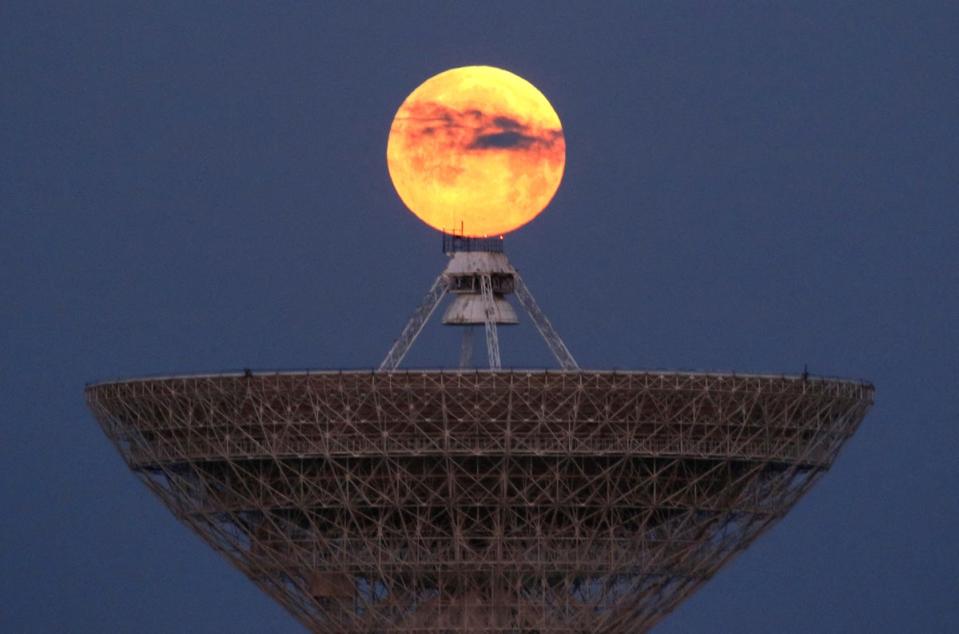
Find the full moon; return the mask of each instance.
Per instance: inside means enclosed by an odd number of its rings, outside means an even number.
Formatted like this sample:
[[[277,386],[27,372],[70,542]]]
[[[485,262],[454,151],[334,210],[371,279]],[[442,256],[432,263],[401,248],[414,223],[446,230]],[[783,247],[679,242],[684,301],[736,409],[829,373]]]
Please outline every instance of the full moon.
[[[387,163],[392,182],[404,204],[427,225],[442,231],[476,237],[501,235],[527,224],[546,207],[559,187],[565,164],[565,142],[560,119],[544,95],[526,80],[505,70],[487,66],[470,66],[447,70],[426,80],[405,99],[392,121],[387,147]]]

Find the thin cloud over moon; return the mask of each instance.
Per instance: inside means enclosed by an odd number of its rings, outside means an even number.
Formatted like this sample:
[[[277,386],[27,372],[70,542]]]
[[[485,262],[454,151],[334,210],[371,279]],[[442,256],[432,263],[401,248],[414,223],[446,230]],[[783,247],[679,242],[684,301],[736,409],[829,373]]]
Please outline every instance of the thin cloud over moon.
[[[423,137],[439,138],[443,141],[429,140],[436,143],[445,143],[448,150],[456,149],[465,150],[501,149],[530,150],[554,153],[553,160],[559,162],[563,161],[564,141],[562,129],[535,128],[510,117],[496,114],[486,114],[476,108],[458,112],[439,103],[429,102],[409,104],[407,116],[397,116],[396,120],[404,123],[402,130],[408,144],[427,142]]]
[[[547,206],[560,184],[565,163],[565,141],[559,118],[542,93],[520,77],[498,68],[477,66],[452,69],[428,79],[405,100],[393,120],[387,150],[388,168],[396,190],[409,209],[427,224],[439,230],[461,232],[475,236],[496,235],[511,231],[529,222]]]

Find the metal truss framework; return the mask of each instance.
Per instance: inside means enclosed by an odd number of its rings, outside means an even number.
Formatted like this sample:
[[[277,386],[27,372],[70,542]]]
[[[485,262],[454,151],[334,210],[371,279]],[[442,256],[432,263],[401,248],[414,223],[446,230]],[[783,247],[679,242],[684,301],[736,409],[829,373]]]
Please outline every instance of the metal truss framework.
[[[125,381],[88,386],[86,398],[102,427],[131,467],[180,519],[315,632],[641,632],[651,627],[787,511],[828,468],[872,404],[873,386],[858,382],[799,377],[627,372],[460,371],[376,372],[371,371],[194,376]]]

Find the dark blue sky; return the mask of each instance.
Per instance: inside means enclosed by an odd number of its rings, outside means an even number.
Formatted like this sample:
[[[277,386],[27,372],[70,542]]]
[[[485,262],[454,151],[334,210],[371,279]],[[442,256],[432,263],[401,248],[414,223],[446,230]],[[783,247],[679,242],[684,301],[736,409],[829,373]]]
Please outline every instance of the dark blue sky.
[[[692,369],[814,373],[871,379],[877,386],[877,405],[831,471],[782,522],[675,612],[657,631],[930,632],[952,630],[959,619],[959,335],[959,10],[955,3],[729,3],[590,4],[477,3],[473,9],[450,3],[286,3],[280,9],[243,2],[43,3],[5,1],[0,8],[0,377],[3,520],[0,524],[0,630],[7,632],[298,632],[293,620],[178,523],[126,469],[83,405],[84,382],[119,376],[242,368],[363,367],[377,364],[444,262],[437,235],[403,209],[388,180],[384,150],[391,117],[405,96],[426,77],[452,66],[489,63],[519,73],[546,93],[564,122],[568,150],[567,175],[553,204],[540,218],[507,239],[508,251],[582,366]],[[551,360],[527,324],[504,335],[504,365],[540,366]],[[455,365],[456,339],[433,324],[408,360],[415,365]]]

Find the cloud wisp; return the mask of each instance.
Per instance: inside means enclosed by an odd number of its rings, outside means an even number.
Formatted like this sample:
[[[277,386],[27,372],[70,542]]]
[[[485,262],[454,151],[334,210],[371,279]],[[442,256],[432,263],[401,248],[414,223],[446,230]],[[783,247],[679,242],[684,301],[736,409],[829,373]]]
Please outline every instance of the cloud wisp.
[[[406,111],[396,118],[403,124],[403,133],[408,143],[427,143],[458,151],[518,151],[550,154],[557,151],[564,151],[562,129],[538,128],[525,124],[510,116],[499,113],[485,113],[478,109],[456,110],[435,102],[418,102],[406,105]]]

